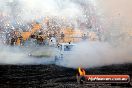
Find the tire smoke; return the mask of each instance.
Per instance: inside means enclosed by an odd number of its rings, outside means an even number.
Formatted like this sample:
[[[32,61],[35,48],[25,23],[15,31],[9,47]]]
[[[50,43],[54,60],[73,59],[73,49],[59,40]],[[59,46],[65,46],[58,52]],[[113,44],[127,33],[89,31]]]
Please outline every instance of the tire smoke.
[[[40,21],[41,20],[37,20],[42,18],[51,17],[64,18],[69,19],[67,23],[71,20],[71,24],[73,24],[75,28],[79,29],[79,28],[91,31],[96,31],[101,29],[101,32],[99,32],[101,36],[102,40],[101,42],[97,41],[87,41],[79,43],[77,45],[72,54],[66,57],[61,63],[61,65],[68,67],[73,67],[75,68],[80,66],[86,68],[100,66],[114,64],[132,63],[132,41],[131,43],[132,37],[132,24],[131,26],[132,20],[132,11],[131,13],[132,5],[132,1],[130,0],[76,0],[0,0],[0,29],[5,30],[3,31],[7,33],[10,29],[11,28],[19,27],[19,25],[27,24],[29,22],[36,21]],[[46,61],[30,58],[27,55],[28,51],[24,51],[19,48],[15,47],[10,47],[2,45],[1,44],[0,51],[0,64],[44,64],[47,62]],[[77,18],[81,19],[80,22],[81,24],[75,19]],[[32,28],[26,28],[29,30]],[[83,27],[81,26],[79,25],[83,25]]]

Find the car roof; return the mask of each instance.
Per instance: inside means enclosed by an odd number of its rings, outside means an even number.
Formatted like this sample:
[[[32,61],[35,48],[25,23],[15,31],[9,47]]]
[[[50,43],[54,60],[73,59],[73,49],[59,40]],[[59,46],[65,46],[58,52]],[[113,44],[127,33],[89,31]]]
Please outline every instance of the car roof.
[[[68,44],[70,43],[60,43],[58,44],[65,45],[76,45],[72,43]]]

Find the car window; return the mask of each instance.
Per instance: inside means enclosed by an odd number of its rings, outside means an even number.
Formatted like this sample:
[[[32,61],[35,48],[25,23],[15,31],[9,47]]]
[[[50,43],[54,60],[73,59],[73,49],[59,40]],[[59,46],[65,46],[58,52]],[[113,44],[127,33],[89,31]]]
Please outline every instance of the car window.
[[[58,45],[58,49],[61,50],[62,50],[62,45]]]
[[[71,51],[74,45],[64,45],[64,51]]]

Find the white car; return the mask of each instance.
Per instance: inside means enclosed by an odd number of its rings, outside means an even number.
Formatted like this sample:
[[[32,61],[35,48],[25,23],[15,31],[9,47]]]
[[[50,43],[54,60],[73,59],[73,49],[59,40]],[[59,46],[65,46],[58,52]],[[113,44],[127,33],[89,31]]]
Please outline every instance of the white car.
[[[52,61],[53,63],[58,64],[66,57],[71,54],[72,54],[72,52],[73,48],[77,45],[76,44],[70,43],[61,43],[56,47],[40,47],[36,48],[31,52],[30,52],[29,56],[36,58],[48,59]]]
[[[58,50],[55,57],[55,62],[59,60],[62,60],[69,55],[73,53],[72,52],[73,50],[76,45],[77,44],[69,43],[61,43],[57,46]]]

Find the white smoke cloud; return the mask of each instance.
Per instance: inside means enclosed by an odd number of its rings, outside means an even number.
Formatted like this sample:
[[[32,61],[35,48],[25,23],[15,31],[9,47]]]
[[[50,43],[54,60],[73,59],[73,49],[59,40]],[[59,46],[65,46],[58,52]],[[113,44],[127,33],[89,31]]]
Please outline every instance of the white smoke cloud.
[[[54,61],[53,57],[51,58],[52,57],[37,58],[29,56],[30,53],[32,52],[32,53],[36,51],[37,49],[29,47],[23,48],[25,47],[15,46],[9,46],[1,45],[0,48],[1,52],[0,50],[0,64],[9,64],[13,65],[11,64],[15,65],[13,64],[22,65],[29,64],[27,65],[36,64],[34,65],[41,64],[52,64],[50,63]],[[45,48],[41,47],[40,46],[41,50],[43,49]],[[39,52],[43,53],[41,51]],[[48,50],[47,51],[48,53]]]
[[[73,18],[82,14],[82,13],[78,4],[75,3],[70,0],[8,0],[4,1],[6,0],[1,0],[0,7],[1,12],[3,12],[7,14],[14,15],[14,17],[19,17],[17,16],[21,17],[21,20],[28,21],[33,21],[31,20],[35,19],[48,16],[50,17],[51,16],[65,17],[69,17]]]
[[[73,51],[69,56],[65,57],[64,61],[62,61],[61,65],[68,67],[75,67],[73,68],[82,67],[87,68],[101,66],[115,64],[119,64],[128,63],[132,62],[132,48],[131,46],[127,47],[123,47],[121,46],[117,47],[113,47],[113,46],[106,42],[96,42],[98,41],[94,42],[88,41],[87,42],[83,42],[78,44]]]
[[[132,35],[128,34],[131,33],[132,33],[131,25],[132,17],[129,15],[132,15],[131,8],[132,10],[132,2],[129,0],[94,0],[94,1],[96,4],[95,9],[96,7],[96,12],[97,18],[95,19],[98,19],[100,23],[103,28],[104,35],[103,36],[106,42],[89,42],[91,41],[80,43],[73,52],[71,56],[68,56],[68,58],[66,58],[62,64],[68,67],[72,67],[76,68],[80,66],[85,68],[101,66],[113,64],[117,64],[132,63]]]
[[[103,27],[104,35],[105,39],[108,43],[101,42],[103,43],[97,42],[90,42],[80,43],[74,51],[72,56],[69,55],[61,64],[64,66],[71,67],[80,67],[78,66],[87,67],[100,66],[104,65],[115,64],[123,63],[132,62],[132,54],[131,39],[130,39],[128,34],[127,33],[130,29],[131,31],[132,24],[131,26],[132,17],[131,19],[132,11],[131,13],[132,6],[130,2],[132,1],[128,0],[98,0],[0,0],[0,13],[4,14],[9,16],[11,21],[19,18],[19,21],[29,22],[38,18],[49,16],[65,17],[68,18],[82,17],[83,21],[84,20],[86,19],[81,16],[86,12],[81,8],[83,7],[88,10],[88,17],[91,16],[95,17],[96,15],[95,20],[99,26]],[[21,64],[19,63],[26,64],[33,64],[35,63],[42,64],[46,61],[35,59],[29,58],[27,55],[28,52],[23,52],[22,50],[4,46],[6,47],[1,47],[0,50],[1,48],[0,55],[0,63],[3,64]],[[93,26],[97,26],[98,25],[92,24]],[[93,8],[96,10],[94,12]],[[11,51],[13,51],[14,49],[15,53]],[[95,6],[93,7],[89,7],[91,6]]]
[[[52,17],[56,16],[61,18],[62,17],[70,18],[72,19],[78,16],[82,15],[82,11],[80,9],[79,5],[76,3],[72,1],[68,0],[0,0],[0,18],[1,26],[4,26],[10,23],[12,23],[7,26],[12,26],[11,24],[17,23],[15,22],[17,21],[21,23],[22,21],[25,25],[27,21],[28,22],[32,22],[32,21],[40,18],[44,18],[48,16],[48,17]],[[27,51],[23,51],[22,48],[16,48],[19,46],[10,47],[2,45],[1,44],[0,51],[0,63],[3,64],[38,64],[45,64],[45,62],[46,60],[41,59],[37,59],[28,57],[29,52]],[[2,30],[5,29],[5,30],[3,31],[8,33],[8,29],[7,31],[6,27],[3,27]],[[13,25],[14,26],[16,25],[17,24]],[[5,39],[0,39],[3,40]],[[3,34],[1,35],[3,36]],[[3,38],[5,37],[1,37]]]

